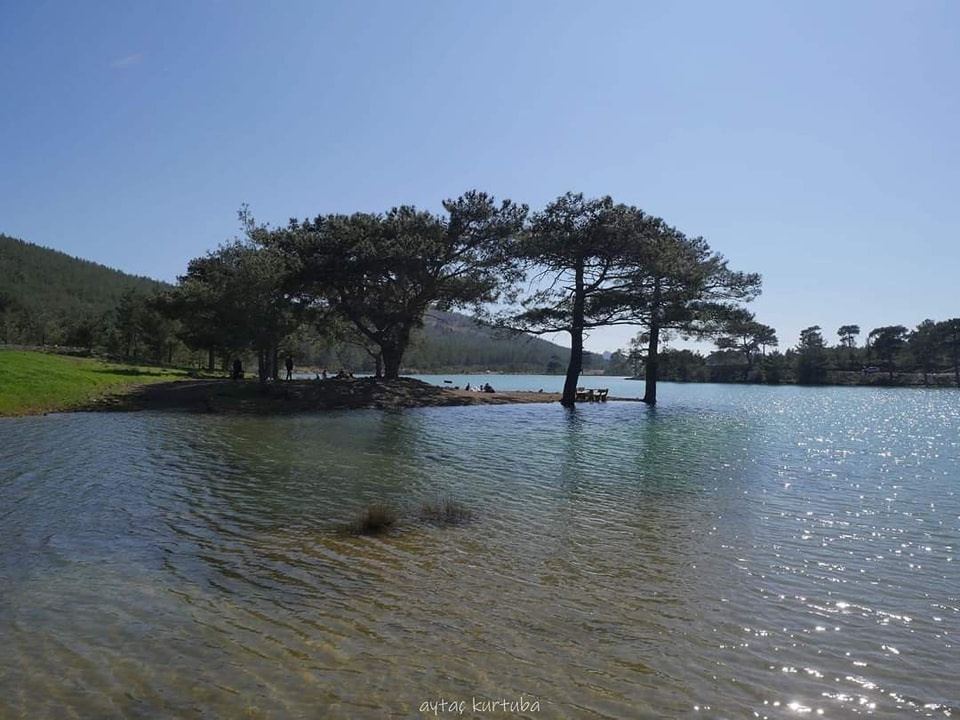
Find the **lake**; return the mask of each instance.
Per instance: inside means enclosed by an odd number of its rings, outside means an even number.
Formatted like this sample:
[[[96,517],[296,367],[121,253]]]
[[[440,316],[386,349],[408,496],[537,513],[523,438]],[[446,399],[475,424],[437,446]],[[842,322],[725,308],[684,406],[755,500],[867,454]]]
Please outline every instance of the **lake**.
[[[463,717],[594,718],[955,717],[960,710],[960,569],[954,563],[960,543],[960,392],[953,390],[767,387],[661,384],[657,408],[623,401],[583,405],[571,412],[555,404],[342,412],[273,418],[161,413],[71,414],[0,421],[0,718],[402,718]],[[335,531],[367,504],[382,501],[398,507],[408,521],[386,538],[345,536]],[[476,513],[473,522],[451,528],[421,524],[416,513],[423,501],[453,495]],[[497,389],[559,390],[563,378],[494,376],[425,377],[437,384],[488,381]],[[643,394],[642,382],[586,377],[582,384],[631,398]]]

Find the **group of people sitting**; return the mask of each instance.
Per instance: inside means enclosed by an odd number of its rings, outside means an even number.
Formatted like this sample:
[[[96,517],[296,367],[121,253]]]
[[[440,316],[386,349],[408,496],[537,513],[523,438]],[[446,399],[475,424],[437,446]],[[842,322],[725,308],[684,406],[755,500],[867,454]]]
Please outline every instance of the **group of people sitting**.
[[[242,361],[237,357],[232,363],[231,376],[232,380],[242,380],[244,377],[244,373]],[[293,359],[291,355],[287,355],[285,359],[286,380],[293,380]],[[336,379],[353,379],[355,375],[342,367],[337,374],[333,376]],[[316,373],[316,380],[324,380],[328,379],[328,373],[325,367],[321,371]],[[275,378],[279,380],[279,375]]]
[[[472,387],[468,381],[464,389],[468,391],[472,391],[490,393],[494,393],[496,392],[493,388],[488,382],[483,385],[477,385],[476,387]]]
[[[353,373],[341,368],[338,373],[333,376],[334,379],[353,379],[354,377]],[[316,376],[316,380],[324,380],[328,379],[328,373],[326,368],[323,368],[322,371],[318,372]]]

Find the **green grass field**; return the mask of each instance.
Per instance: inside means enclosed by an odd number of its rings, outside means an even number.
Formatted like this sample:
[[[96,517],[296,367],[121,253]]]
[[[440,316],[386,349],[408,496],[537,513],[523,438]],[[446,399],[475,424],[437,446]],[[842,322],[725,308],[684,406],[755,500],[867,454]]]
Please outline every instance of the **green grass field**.
[[[0,354],[0,416],[25,415],[68,410],[84,404],[97,397],[120,390],[127,386],[186,378],[186,370],[110,363],[92,359],[71,357],[38,352],[2,350]]]

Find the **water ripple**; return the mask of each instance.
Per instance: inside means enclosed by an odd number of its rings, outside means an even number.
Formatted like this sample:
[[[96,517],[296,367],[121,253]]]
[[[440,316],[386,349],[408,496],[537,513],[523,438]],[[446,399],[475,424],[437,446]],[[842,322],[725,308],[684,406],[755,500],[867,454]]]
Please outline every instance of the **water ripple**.
[[[675,389],[679,401],[653,409],[634,403],[606,403],[570,411],[550,405],[450,408],[392,413],[368,411],[276,419],[136,414],[52,416],[0,423],[0,705],[0,717],[419,717],[423,701],[537,697],[547,717],[635,717],[956,716],[959,710],[951,668],[960,626],[960,584],[954,567],[960,508],[953,481],[960,453],[957,393],[707,387]],[[362,506],[381,500],[397,507],[406,523],[386,539],[335,533]],[[451,493],[469,506],[477,518],[464,526],[438,527],[416,522],[419,503]]]

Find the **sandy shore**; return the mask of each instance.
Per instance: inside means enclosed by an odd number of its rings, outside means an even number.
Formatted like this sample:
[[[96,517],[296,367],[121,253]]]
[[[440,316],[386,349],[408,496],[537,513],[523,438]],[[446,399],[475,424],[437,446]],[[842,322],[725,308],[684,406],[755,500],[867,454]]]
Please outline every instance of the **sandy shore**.
[[[342,409],[376,408],[380,409],[525,403],[551,403],[560,401],[560,393],[510,392],[481,393],[436,386],[410,378],[391,380],[358,378],[344,380],[330,379],[321,381],[307,380],[272,382],[262,389],[256,381],[204,380],[178,381],[137,386],[118,394],[99,398],[77,409],[84,411],[125,411],[152,410],[227,413],[283,414]]]

